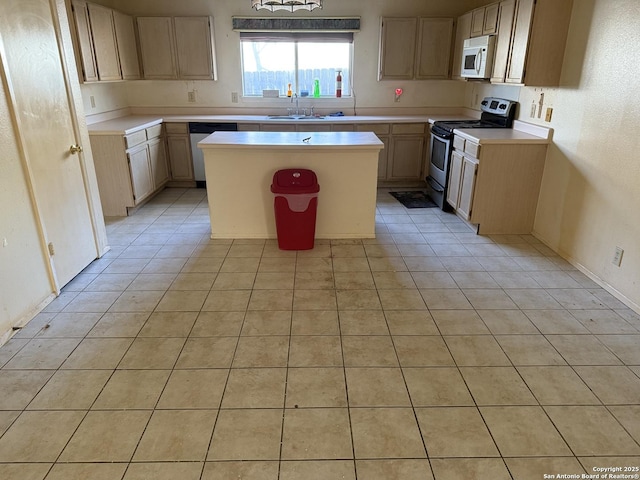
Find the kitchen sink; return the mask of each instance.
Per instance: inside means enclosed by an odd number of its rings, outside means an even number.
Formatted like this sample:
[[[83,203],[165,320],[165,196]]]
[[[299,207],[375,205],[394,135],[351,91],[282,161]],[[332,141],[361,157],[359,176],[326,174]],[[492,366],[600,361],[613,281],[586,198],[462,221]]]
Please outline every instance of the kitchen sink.
[[[271,120],[306,120],[323,119],[326,117],[322,116],[317,116],[297,115],[270,115],[266,117]]]

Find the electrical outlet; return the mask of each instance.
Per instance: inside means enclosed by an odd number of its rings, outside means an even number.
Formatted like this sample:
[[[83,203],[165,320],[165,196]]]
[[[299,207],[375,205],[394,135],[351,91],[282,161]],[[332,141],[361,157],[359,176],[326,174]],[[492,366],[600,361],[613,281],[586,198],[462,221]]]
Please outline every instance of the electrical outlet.
[[[612,260],[612,263],[620,268],[621,264],[622,258],[624,251],[622,248],[616,246],[614,256]]]
[[[188,92],[188,102],[193,103],[197,102],[196,101],[196,94],[195,90]]]
[[[234,103],[238,103],[239,99],[238,98],[238,93],[236,92],[232,92],[231,95],[231,102]]]
[[[90,102],[91,108],[96,108],[95,96],[94,98],[94,96],[90,96]]]
[[[8,242],[7,238],[3,238],[2,245],[3,247],[7,247],[8,246]]]
[[[553,109],[554,108],[547,108],[546,111],[545,118],[545,122],[550,122],[552,117]]]

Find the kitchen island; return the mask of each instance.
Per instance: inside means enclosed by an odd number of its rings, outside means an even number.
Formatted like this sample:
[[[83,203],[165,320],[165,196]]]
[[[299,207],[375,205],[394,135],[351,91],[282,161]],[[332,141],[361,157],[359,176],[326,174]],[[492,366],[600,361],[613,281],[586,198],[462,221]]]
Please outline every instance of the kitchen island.
[[[276,238],[276,231],[273,206],[274,200],[270,188],[274,173],[279,169],[304,168],[315,171],[320,187],[317,212],[316,238],[374,238],[378,159],[383,143],[371,132],[241,132],[216,132],[197,144],[203,151],[211,227],[211,238]]]

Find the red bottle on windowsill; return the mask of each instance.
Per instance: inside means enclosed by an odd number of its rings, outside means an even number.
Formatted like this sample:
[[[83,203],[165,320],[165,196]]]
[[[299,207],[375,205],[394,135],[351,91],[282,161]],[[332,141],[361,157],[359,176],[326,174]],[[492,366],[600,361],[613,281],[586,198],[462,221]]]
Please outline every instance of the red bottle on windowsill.
[[[336,84],[336,98],[340,98],[342,95],[342,78],[341,71],[339,70],[337,71]]]

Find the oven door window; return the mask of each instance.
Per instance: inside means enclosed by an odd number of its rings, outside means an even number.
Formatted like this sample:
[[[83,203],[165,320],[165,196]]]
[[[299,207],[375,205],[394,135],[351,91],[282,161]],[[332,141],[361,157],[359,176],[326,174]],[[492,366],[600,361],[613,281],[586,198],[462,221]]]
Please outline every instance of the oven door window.
[[[435,136],[432,136],[431,164],[441,171],[445,171],[445,163],[447,159],[448,142],[439,138]]]

